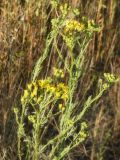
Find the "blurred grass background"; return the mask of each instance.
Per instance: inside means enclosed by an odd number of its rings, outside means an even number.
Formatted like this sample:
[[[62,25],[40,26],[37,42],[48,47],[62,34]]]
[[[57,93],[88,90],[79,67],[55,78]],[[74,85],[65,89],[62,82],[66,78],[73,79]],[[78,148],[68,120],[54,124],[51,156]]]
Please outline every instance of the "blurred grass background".
[[[45,47],[46,38],[50,31],[51,27],[51,19],[57,17],[57,11],[51,8],[51,1],[47,0],[1,0],[0,3],[0,159],[6,159],[3,157],[7,157],[7,160],[16,159],[16,127],[12,110],[13,106],[18,105],[19,107],[20,97],[27,82],[30,81],[32,72],[35,64],[38,58],[42,54]],[[80,12],[80,16],[85,16],[93,20],[102,28],[100,32],[94,34],[94,37],[90,44],[87,52],[86,67],[87,72],[85,76],[80,79],[80,90],[79,87],[76,96],[80,99],[84,98],[87,89],[91,93],[93,93],[96,82],[93,78],[93,76],[100,77],[102,73],[109,72],[120,75],[120,1],[118,0],[61,0],[60,4],[67,3],[74,8],[78,8]],[[91,128],[90,139],[84,146],[80,146],[75,149],[73,153],[73,160],[79,159],[79,155],[82,155],[83,160],[89,159],[92,160],[118,160],[120,156],[120,83],[118,83],[108,91],[91,111],[86,115],[89,120],[89,125]],[[44,63],[43,71],[39,77],[44,77],[46,69],[49,73],[51,68],[56,62],[56,58],[54,52]],[[68,18],[72,18],[71,13]]]

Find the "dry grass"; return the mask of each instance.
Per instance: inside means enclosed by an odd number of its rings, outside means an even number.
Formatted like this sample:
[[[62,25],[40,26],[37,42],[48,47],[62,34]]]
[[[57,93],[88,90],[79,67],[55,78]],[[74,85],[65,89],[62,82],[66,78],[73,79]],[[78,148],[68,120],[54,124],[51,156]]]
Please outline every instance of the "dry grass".
[[[51,28],[51,19],[57,17],[57,10],[51,10],[50,1],[37,0],[31,0],[28,4],[22,0],[6,1],[8,0],[1,0],[0,5],[0,155],[0,159],[8,159],[12,160],[16,159],[16,149],[13,144],[16,144],[16,128],[12,108],[15,104],[19,106],[19,99],[27,82],[30,81],[32,71],[38,58],[44,51],[46,38]],[[94,38],[89,46],[86,62],[86,74],[83,78],[79,80],[80,87],[82,86],[83,90],[78,88],[76,96],[84,100],[86,96],[86,89],[90,93],[94,93],[96,81],[91,77],[95,76],[100,77],[105,72],[120,74],[120,44],[119,40],[120,36],[120,4],[119,0],[108,0],[110,1],[102,0],[82,0],[78,1],[73,0],[67,2],[74,7],[79,7],[82,16],[86,16],[95,20],[102,28],[101,32],[94,34]],[[106,93],[93,110],[88,113],[89,124],[91,128],[91,135],[89,140],[83,146],[79,146],[71,155],[75,160],[82,154],[83,159],[100,160],[117,160],[120,156],[119,150],[120,148],[120,141],[119,143],[120,134],[120,83],[111,88],[109,93]],[[50,73],[51,66],[53,66],[56,62],[57,57],[55,56],[54,49],[51,45],[51,51],[53,54],[44,62],[43,71],[39,77],[43,77],[46,73]],[[63,3],[67,1],[62,1]]]

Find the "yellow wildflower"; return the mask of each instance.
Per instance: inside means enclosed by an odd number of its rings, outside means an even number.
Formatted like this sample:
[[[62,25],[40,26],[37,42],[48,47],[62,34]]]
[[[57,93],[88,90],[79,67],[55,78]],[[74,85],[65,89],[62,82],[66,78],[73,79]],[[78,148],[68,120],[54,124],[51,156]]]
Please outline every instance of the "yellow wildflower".
[[[31,93],[31,98],[35,97],[36,95],[37,97],[37,93],[38,89],[37,86],[36,86]]]
[[[49,90],[51,93],[55,93],[56,89],[54,86],[51,86]]]
[[[33,115],[29,115],[28,118],[29,121],[33,123],[37,123],[35,121],[35,116]]]
[[[59,107],[60,111],[63,105],[61,104],[59,104]]]
[[[55,92],[55,97],[57,98],[61,98],[61,92],[57,92],[59,91]]]
[[[21,97],[21,103],[24,103],[25,101],[24,97]]]
[[[63,93],[65,94],[62,94],[61,98],[66,101],[68,98],[69,97],[67,93]]]
[[[48,86],[47,84],[45,88],[47,93],[48,92],[49,92],[51,87],[50,87],[49,83]]]
[[[60,109],[63,113],[65,109],[65,107],[63,104],[59,104],[59,111]]]
[[[26,98],[29,96],[28,90],[24,90],[24,94],[23,97]]]
[[[68,86],[67,86],[63,83],[59,83],[57,86],[57,92],[61,93],[60,94],[60,98],[64,99],[62,100],[67,100],[68,98],[68,93],[69,89],[68,91]]]
[[[83,30],[84,30],[85,26],[84,24],[79,22],[75,20],[67,20],[65,26],[64,32],[66,33],[74,31],[78,31],[79,32]]]
[[[51,83],[49,82],[51,81],[47,79],[45,80],[40,80],[39,79],[38,84],[41,88],[45,88],[47,84]]]
[[[30,84],[28,84],[27,87],[30,92],[32,89],[32,85],[33,87],[32,83]]]
[[[107,81],[107,82],[112,83],[114,83],[120,80],[120,78],[116,76],[113,74],[108,73],[104,73],[104,76]]]
[[[62,69],[58,69],[54,67],[53,70],[53,75],[58,78],[64,78],[64,73]]]
[[[59,83],[57,86],[58,88],[63,89],[65,88],[65,84],[63,83]]]
[[[29,94],[28,90],[24,90],[24,93],[22,97],[21,98],[21,102],[22,104],[25,103],[26,99],[28,98]]]
[[[45,84],[44,80],[39,80],[38,82],[39,86],[43,88],[43,87]]]
[[[109,88],[111,86],[107,83],[104,83],[103,85],[103,89],[105,89],[105,90]]]

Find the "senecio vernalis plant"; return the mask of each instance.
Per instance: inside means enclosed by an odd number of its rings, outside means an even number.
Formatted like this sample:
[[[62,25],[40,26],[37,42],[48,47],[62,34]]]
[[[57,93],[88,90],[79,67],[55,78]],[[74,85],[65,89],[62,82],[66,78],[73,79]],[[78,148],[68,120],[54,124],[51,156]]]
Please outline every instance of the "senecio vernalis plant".
[[[90,95],[81,107],[81,111],[76,114],[73,114],[75,109],[79,107],[79,102],[74,100],[75,90],[77,87],[78,79],[84,76],[84,70],[86,51],[88,45],[91,39],[94,32],[99,31],[99,28],[95,24],[93,20],[89,20],[83,16],[80,22],[73,18],[68,20],[67,16],[72,8],[65,4],[59,7],[58,2],[56,1],[51,1],[51,6],[52,4],[54,10],[57,6],[59,10],[58,17],[52,20],[52,30],[48,36],[46,40],[46,47],[42,56],[38,60],[35,66],[34,70],[32,74],[32,81],[27,85],[21,98],[21,104],[22,108],[20,112],[17,107],[14,110],[16,116],[16,120],[18,127],[17,133],[18,141],[18,154],[19,160],[25,159],[26,160],[38,160],[42,159],[57,160],[67,160],[69,152],[80,144],[84,142],[89,135],[88,130],[88,126],[87,122],[83,120],[83,118],[86,112],[102,95],[110,86],[119,80],[119,78],[109,73],[104,73],[103,78],[98,80],[98,84],[99,90],[95,96]],[[44,61],[49,55],[49,51],[52,44],[58,55],[58,62],[62,62],[64,67],[53,67],[51,76],[42,79],[38,79],[38,75],[42,69],[42,65]],[[62,38],[64,44],[67,48],[67,54],[66,58],[62,58],[64,57],[61,51],[58,47],[57,40],[58,36]],[[76,45],[80,49],[79,53],[75,56],[74,49]],[[74,16],[78,15],[79,13],[77,9],[72,11]],[[64,80],[66,73],[68,75],[67,81]]]

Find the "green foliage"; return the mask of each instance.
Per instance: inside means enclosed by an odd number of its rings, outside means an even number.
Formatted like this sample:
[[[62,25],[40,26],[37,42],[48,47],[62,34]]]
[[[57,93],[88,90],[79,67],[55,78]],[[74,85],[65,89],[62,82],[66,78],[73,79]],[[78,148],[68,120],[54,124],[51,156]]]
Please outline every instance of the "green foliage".
[[[16,108],[15,110],[16,120],[18,127],[17,136],[18,134],[18,151],[19,159],[22,160],[22,157],[26,157],[23,159],[32,160],[38,160],[43,158],[44,156],[51,160],[62,160],[66,159],[70,151],[82,143],[89,137],[88,128],[88,124],[83,120],[86,113],[94,104],[94,103],[98,101],[103,94],[110,86],[112,84],[118,81],[118,78],[111,74],[104,74],[104,78],[98,81],[98,92],[94,95],[89,95],[82,106],[79,106],[79,102],[75,100],[75,92],[78,85],[78,81],[85,73],[84,69],[85,65],[86,53],[87,48],[92,38],[94,32],[99,31],[99,27],[97,27],[93,21],[88,19],[84,18],[79,22],[74,19],[68,19],[67,16],[71,8],[66,3],[58,7],[58,1],[51,1],[52,9],[59,8],[59,16],[51,21],[52,27],[51,31],[47,37],[46,41],[46,45],[43,53],[36,63],[35,67],[32,74],[32,81],[27,86],[21,98],[21,104],[22,108],[20,113]],[[50,76],[43,79],[37,79],[42,69],[43,63],[49,56],[52,45],[55,50],[58,57],[57,63],[63,62],[63,70],[59,67],[53,69],[53,75]],[[66,58],[63,54],[62,50],[59,49],[57,42],[58,38],[62,38],[62,42],[66,47],[67,49],[66,54]],[[77,108],[81,107],[81,111],[78,110],[78,114],[73,114]],[[74,15],[78,15],[79,11],[73,9]],[[64,81],[65,73],[69,76],[65,82]],[[80,52],[76,53],[74,50],[76,46]],[[31,129],[27,129],[27,125],[30,125]],[[23,150],[27,150],[27,153],[23,153]],[[52,128],[49,132],[49,125]],[[107,82],[103,81],[107,80]],[[53,134],[49,133],[52,132]]]

